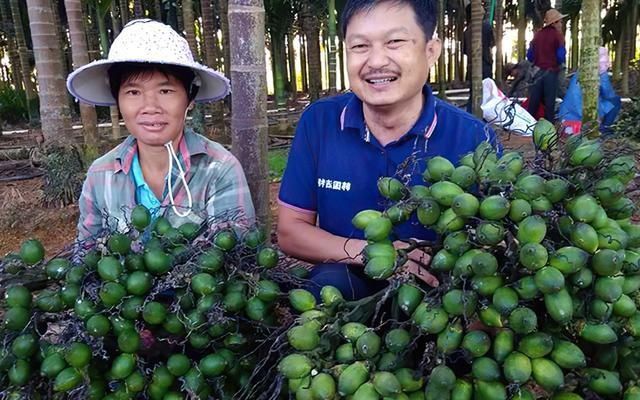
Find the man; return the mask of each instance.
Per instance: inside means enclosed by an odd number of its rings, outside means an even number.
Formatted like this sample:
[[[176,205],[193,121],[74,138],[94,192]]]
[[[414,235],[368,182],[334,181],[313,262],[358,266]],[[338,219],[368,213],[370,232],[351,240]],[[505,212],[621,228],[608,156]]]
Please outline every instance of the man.
[[[544,106],[544,117],[551,122],[555,122],[555,102],[558,91],[560,70],[566,59],[566,52],[562,30],[563,19],[566,15],[552,8],[545,13],[544,22],[544,27],[535,34],[527,53],[527,59],[540,69],[539,70],[530,89],[528,110],[531,115],[536,115],[541,102]]]
[[[351,0],[346,3],[342,19],[342,31],[347,51],[347,69],[352,92],[321,100],[309,106],[300,119],[279,194],[278,241],[282,250],[292,256],[318,264],[310,271],[311,289],[317,294],[321,285],[335,285],[348,298],[359,298],[372,294],[379,286],[362,276],[362,251],[366,244],[362,232],[352,227],[351,218],[362,209],[385,209],[385,200],[378,192],[376,182],[382,176],[396,176],[412,185],[423,184],[421,176],[428,158],[439,155],[457,163],[462,155],[473,150],[483,140],[496,144],[495,133],[486,125],[465,112],[435,98],[426,82],[428,72],[440,55],[441,41],[433,38],[437,11],[434,0]],[[413,219],[396,227],[393,233],[398,249],[407,245],[399,239],[417,238],[431,241],[437,236]],[[437,286],[437,281],[425,269],[431,258],[421,251],[413,251],[405,268],[428,284]]]
[[[242,224],[252,224],[254,217],[254,211],[244,173],[237,159],[219,144],[185,128],[186,115],[195,102],[220,100],[229,93],[229,82],[225,77],[209,68],[195,62],[185,39],[167,25],[151,20],[134,20],[127,25],[113,43],[107,59],[95,61],[74,71],[67,80],[68,90],[77,98],[85,103],[104,106],[117,105],[127,128],[131,134],[124,142],[93,163],[89,169],[79,201],[80,215],[78,227],[78,241],[91,241],[111,229],[125,230],[131,209],[140,203],[151,210],[153,217],[163,215],[175,226],[188,222],[201,223],[216,217],[226,216],[237,219]]]

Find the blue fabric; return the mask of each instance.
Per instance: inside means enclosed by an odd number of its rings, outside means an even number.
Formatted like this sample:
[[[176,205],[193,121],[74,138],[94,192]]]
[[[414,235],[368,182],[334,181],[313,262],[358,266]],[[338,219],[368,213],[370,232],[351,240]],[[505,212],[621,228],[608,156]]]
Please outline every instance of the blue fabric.
[[[323,286],[331,285],[339,289],[345,299],[349,301],[360,299],[372,295],[387,286],[387,281],[378,281],[367,278],[362,272],[363,266],[352,266],[342,263],[327,263],[314,266],[307,277],[308,282],[305,288],[309,291],[320,301],[320,291]]]
[[[606,73],[600,74],[600,81],[598,111],[599,117],[601,120],[601,130],[605,132],[609,132],[609,127],[613,124],[620,111],[621,105],[621,99],[616,93],[611,83],[609,75]],[[565,120],[582,121],[582,93],[578,78],[578,73],[575,73],[571,79],[565,97],[560,105],[559,114],[561,119]]]
[[[563,45],[556,50],[556,56],[559,64],[561,65],[566,63],[566,49]]]
[[[527,50],[527,52],[526,56],[527,60],[531,62],[532,64],[534,61],[534,54],[533,44],[531,44]]]
[[[155,218],[162,204],[157,198],[145,180],[139,160],[138,153],[136,152],[133,157],[131,166],[132,178],[136,187],[135,195],[136,197],[136,204],[145,206],[151,213],[154,218]]]
[[[317,213],[319,227],[335,235],[354,238],[364,238],[364,232],[352,227],[351,220],[355,214],[364,209],[384,210],[391,202],[380,195],[377,186],[377,179],[384,176],[396,176],[412,185],[423,184],[422,173],[425,169],[426,160],[437,155],[444,157],[457,165],[462,156],[474,150],[480,142],[487,141],[497,147],[497,139],[495,133],[488,125],[467,113],[434,97],[429,87],[424,86],[425,103],[422,113],[412,128],[397,141],[382,146],[372,134],[368,136],[364,121],[362,103],[353,93],[349,93],[317,101],[306,109],[299,121],[280,189],[279,200],[286,206]],[[419,238],[425,240],[435,240],[436,234],[422,226],[415,216],[408,221],[394,227],[392,239]],[[431,127],[437,114],[437,123],[431,137],[426,141],[425,132]]]

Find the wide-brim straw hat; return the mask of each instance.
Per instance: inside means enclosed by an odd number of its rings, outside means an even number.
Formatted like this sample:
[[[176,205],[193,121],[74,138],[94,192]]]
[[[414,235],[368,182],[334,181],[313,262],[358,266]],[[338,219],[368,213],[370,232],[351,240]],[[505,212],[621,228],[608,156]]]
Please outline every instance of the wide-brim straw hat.
[[[107,59],[98,60],[85,65],[72,72],[67,79],[67,87],[70,93],[79,100],[85,103],[101,106],[111,106],[117,104],[111,92],[107,70],[114,64],[128,62],[151,63],[180,66],[190,68],[195,74],[194,84],[198,85],[199,89],[194,101],[199,102],[206,102],[215,101],[223,98],[229,94],[230,88],[229,80],[220,73],[195,61],[187,41],[169,26],[157,21],[146,19],[140,19],[129,22],[115,39],[110,49]]]
[[[564,18],[568,16],[565,14],[560,13],[557,9],[551,8],[545,14],[544,21],[544,25],[547,26],[552,24],[563,19]]]

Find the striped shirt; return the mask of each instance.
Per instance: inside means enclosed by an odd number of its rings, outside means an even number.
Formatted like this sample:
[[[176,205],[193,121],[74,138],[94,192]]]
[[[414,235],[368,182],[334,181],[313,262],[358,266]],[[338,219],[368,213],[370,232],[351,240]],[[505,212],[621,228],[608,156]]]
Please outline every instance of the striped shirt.
[[[232,154],[221,145],[193,132],[187,128],[178,147],[177,155],[184,170],[187,183],[192,196],[193,206],[188,216],[180,217],[173,211],[166,186],[160,212],[175,228],[186,222],[200,223],[207,221],[214,224],[218,218],[221,223],[229,219],[246,226],[254,223],[255,213],[246,179],[240,163]],[[132,166],[134,157],[137,153],[137,140],[130,135],[125,141],[100,158],[93,162],[88,171],[79,201],[80,217],[78,225],[78,241],[95,239],[114,230],[127,231],[130,212],[136,205],[136,185],[133,175]],[[175,206],[179,212],[184,213],[188,205],[187,195],[175,164],[172,173],[172,181]]]

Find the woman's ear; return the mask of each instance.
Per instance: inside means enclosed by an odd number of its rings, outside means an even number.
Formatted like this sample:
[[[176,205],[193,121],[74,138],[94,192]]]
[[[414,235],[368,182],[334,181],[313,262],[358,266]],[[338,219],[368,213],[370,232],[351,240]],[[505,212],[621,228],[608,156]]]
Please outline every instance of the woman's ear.
[[[190,102],[187,108],[188,111],[192,110],[194,107],[194,102],[192,102],[194,101]]]

